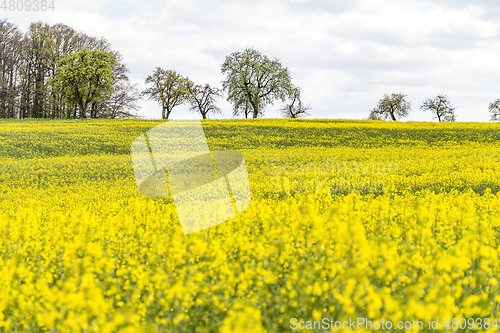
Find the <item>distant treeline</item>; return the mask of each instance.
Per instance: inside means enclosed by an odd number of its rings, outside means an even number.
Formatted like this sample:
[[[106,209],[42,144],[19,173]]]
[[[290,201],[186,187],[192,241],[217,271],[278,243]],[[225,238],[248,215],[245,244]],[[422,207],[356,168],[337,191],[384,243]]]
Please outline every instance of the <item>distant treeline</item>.
[[[129,71],[118,52],[112,50],[110,44],[104,37],[96,38],[77,31],[63,24],[48,25],[41,22],[31,23],[27,32],[21,31],[13,24],[4,19],[0,24],[0,118],[56,118],[60,119],[93,117],[98,118],[115,118],[130,117],[135,115],[140,94],[136,87],[130,83],[127,75]],[[67,55],[85,49],[98,50],[107,52],[114,56],[116,61],[113,70],[115,78],[112,91],[105,96],[102,100],[92,103],[89,110],[83,112],[76,106],[68,105],[52,86],[50,78],[56,74],[58,60]]]

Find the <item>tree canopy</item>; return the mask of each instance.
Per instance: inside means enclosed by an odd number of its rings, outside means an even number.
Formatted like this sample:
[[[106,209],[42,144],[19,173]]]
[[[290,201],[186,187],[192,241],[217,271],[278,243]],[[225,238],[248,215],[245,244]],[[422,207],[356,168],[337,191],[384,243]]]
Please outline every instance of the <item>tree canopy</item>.
[[[379,101],[376,107],[370,111],[369,119],[390,119],[397,122],[397,118],[401,118],[406,117],[409,113],[411,109],[411,102],[406,100],[406,95],[402,93],[391,93],[391,95],[385,94],[383,96]]]
[[[440,122],[444,121],[448,122],[452,122],[456,120],[455,109],[457,108],[452,106],[450,102],[445,95],[438,95],[437,97],[431,98],[426,99],[421,105],[420,109],[424,111],[431,111],[438,120]]]
[[[25,33],[7,20],[0,20],[0,118],[78,118],[79,107],[77,103],[70,104],[55,88],[52,80],[58,71],[58,61],[65,56],[80,51],[86,47],[90,50],[98,50],[107,52],[115,58],[113,90],[97,102],[92,102],[87,110],[94,117],[120,117],[135,116],[129,111],[137,109],[135,103],[138,99],[136,89],[128,80],[126,73],[128,69],[122,61],[120,54],[112,49],[110,44],[104,37],[96,38],[75,30],[61,23],[52,25],[40,22],[31,23]]]
[[[145,81],[146,84],[151,86],[142,92],[143,95],[149,96],[149,98],[158,102],[162,105],[162,119],[168,119],[171,113],[173,108],[184,103],[184,102],[188,101],[189,93],[186,87],[186,79],[175,71],[173,70],[165,70],[159,67],[157,67],[152,75],[148,76]]]
[[[222,83],[224,92],[228,95],[227,99],[233,106],[236,115],[243,110],[247,116],[250,108],[255,119],[263,113],[265,106],[273,103],[273,101],[279,99],[283,101],[289,96],[293,94],[293,89],[291,81],[291,77],[287,68],[282,66],[278,59],[272,60],[258,51],[251,48],[248,48],[241,52],[235,52],[226,57],[224,62],[221,67],[221,72],[226,75],[226,79]]]
[[[116,62],[114,56],[107,52],[96,50],[89,50],[85,48],[77,52],[62,57],[57,63],[57,70],[56,74],[52,79],[54,90],[61,95],[66,102],[71,105],[77,105],[80,110],[80,117],[85,119],[88,105],[94,102],[102,100],[105,96],[113,91],[113,84],[115,80],[113,69]],[[91,117],[96,118],[96,113],[92,112]]]

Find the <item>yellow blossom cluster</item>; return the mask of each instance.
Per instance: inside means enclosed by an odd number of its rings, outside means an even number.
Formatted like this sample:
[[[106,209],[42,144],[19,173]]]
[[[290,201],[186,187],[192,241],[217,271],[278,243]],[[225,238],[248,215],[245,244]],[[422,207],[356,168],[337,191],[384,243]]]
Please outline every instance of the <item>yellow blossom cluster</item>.
[[[253,199],[249,207],[230,221],[184,236],[171,198],[152,198],[141,195],[137,189],[129,147],[136,137],[161,122],[139,120],[39,121],[0,121],[0,332],[269,332],[291,332],[291,318],[304,322],[356,320],[423,321],[424,329],[405,329],[409,332],[497,332],[500,319],[500,128],[499,124],[459,123],[388,123],[380,121],[298,120],[240,120],[203,122],[210,149],[241,151],[245,157]],[[464,328],[452,328],[453,320],[473,323]],[[430,329],[427,322],[439,319],[439,329]],[[307,332],[330,332],[338,329],[324,327]],[[486,319],[493,325],[479,327]]]

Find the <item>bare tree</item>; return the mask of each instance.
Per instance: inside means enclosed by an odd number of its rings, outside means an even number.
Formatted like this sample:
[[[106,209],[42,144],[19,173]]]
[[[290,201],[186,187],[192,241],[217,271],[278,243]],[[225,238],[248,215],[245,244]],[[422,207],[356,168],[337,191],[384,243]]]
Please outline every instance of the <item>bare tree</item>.
[[[48,24],[44,24],[41,22],[37,22],[30,25],[28,33],[30,41],[30,51],[32,54],[32,67],[34,79],[34,97],[30,116],[35,118],[46,117],[48,116],[47,110],[49,102],[47,98],[48,86],[48,79],[50,74],[51,62],[56,46],[53,38],[53,34]]]
[[[302,117],[309,114],[308,112],[311,108],[309,104],[304,104],[301,99],[301,89],[298,87],[294,87],[293,92],[290,96],[289,103],[282,107],[279,111],[282,116],[286,118],[293,118],[293,119]]]
[[[203,86],[199,85],[195,85],[188,77],[186,80],[186,88],[189,94],[188,100],[190,104],[190,110],[195,112],[199,112],[204,120],[209,113],[215,113],[222,114],[221,110],[216,104],[216,99],[222,97],[222,92],[219,88],[211,87],[208,83]]]
[[[138,117],[135,112],[139,110],[138,101],[142,98],[136,84],[132,84],[129,79],[127,73],[130,71],[124,63],[121,54],[114,51],[109,52],[114,56],[116,62],[113,68],[113,72],[115,79],[111,93],[107,94],[104,100],[93,102],[91,106],[91,113],[100,118],[123,118]]]
[[[21,60],[22,35],[16,26],[4,20],[0,22],[0,118],[13,118],[18,116],[17,108],[18,108],[20,93],[19,83],[20,77],[20,71],[22,64]]]
[[[402,93],[393,93],[389,96],[388,94],[384,94],[382,99],[380,99],[376,107],[370,111],[369,119],[373,119],[377,117],[381,119],[387,119],[389,118],[395,121],[399,118],[406,117],[409,113],[411,109],[411,102],[406,100],[406,95]]]
[[[131,84],[127,76],[126,79],[122,78],[117,80],[113,86],[113,89],[112,93],[108,95],[104,101],[95,103],[95,107],[98,117],[103,118],[130,118],[137,117],[136,111],[139,111],[138,101],[142,98],[136,84]]]
[[[136,86],[127,81],[122,81],[114,86],[114,89],[111,95],[106,99],[105,104],[99,111],[99,117],[104,118],[132,118],[137,117],[136,111],[140,110],[137,103],[141,98],[140,93]]]
[[[373,113],[371,112],[367,119],[368,120],[383,120],[385,119],[382,115],[377,113]]]
[[[491,115],[490,121],[500,121],[500,99],[498,99],[493,102],[489,104],[489,111]]]
[[[455,111],[456,107],[451,106],[450,102],[445,95],[439,95],[434,98],[429,98],[422,103],[420,109],[424,111],[430,111],[434,114],[434,118],[437,118],[439,122],[445,121],[446,122],[454,122],[456,119]]]

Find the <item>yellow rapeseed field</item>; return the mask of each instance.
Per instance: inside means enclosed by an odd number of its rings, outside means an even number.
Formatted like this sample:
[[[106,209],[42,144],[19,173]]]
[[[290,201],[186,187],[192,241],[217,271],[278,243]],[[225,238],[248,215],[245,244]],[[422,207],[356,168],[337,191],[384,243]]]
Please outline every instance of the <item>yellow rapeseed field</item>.
[[[332,331],[443,332],[498,332],[500,318],[500,124],[468,123],[388,123],[381,121],[303,120],[252,120],[202,121],[210,149],[240,151],[245,158],[252,195],[251,205],[235,218],[200,232],[183,235],[172,199],[141,196],[136,187],[130,149],[134,139],[149,129],[159,125],[160,121],[128,120],[49,121],[3,120],[0,126],[0,332],[252,332],[328,332]]]

